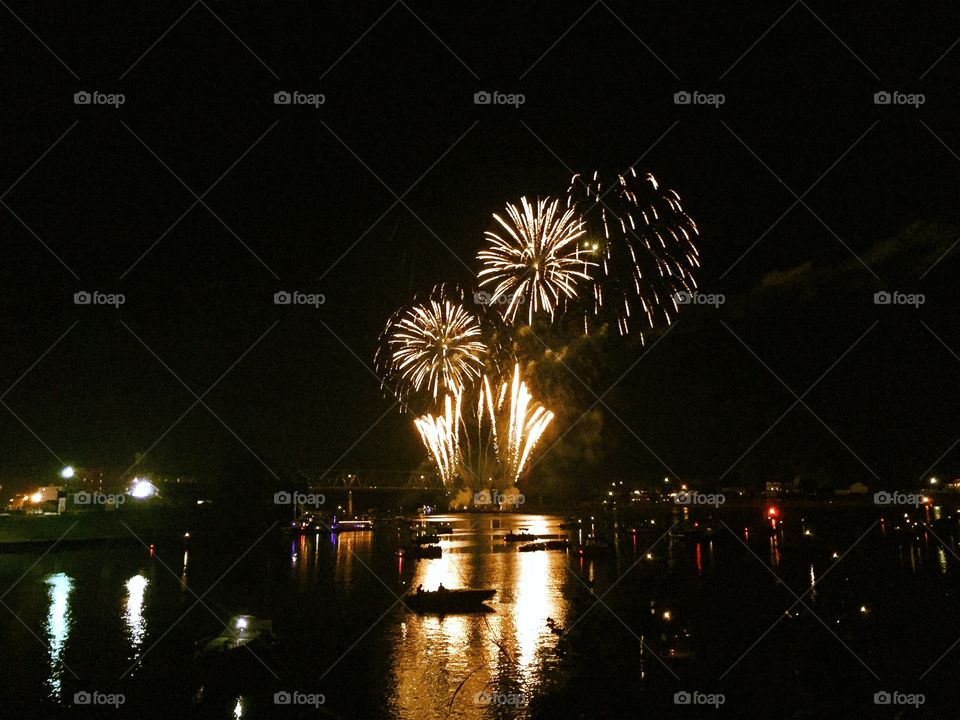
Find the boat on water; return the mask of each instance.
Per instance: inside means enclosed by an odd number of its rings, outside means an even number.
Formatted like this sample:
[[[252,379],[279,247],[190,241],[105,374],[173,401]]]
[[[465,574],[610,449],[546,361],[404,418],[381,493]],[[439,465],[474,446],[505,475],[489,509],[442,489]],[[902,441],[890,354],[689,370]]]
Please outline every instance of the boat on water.
[[[518,549],[519,552],[547,551],[552,550],[566,550],[569,546],[569,541],[562,539],[555,539],[528,543],[521,545]]]
[[[414,612],[423,613],[437,613],[441,614],[454,613],[489,612],[493,610],[484,604],[497,593],[495,589],[447,589],[441,585],[436,591],[425,591],[421,587],[404,595],[403,600],[405,605]]]
[[[273,634],[272,621],[258,618],[252,615],[236,615],[231,617],[221,634],[212,638],[199,641],[197,657],[201,659],[214,659],[227,657],[245,646],[249,646],[253,650],[271,650],[278,644],[278,638]]]
[[[440,542],[439,534],[435,532],[426,531],[421,533],[416,534],[411,538],[411,542],[415,545],[433,545]]]
[[[399,557],[405,557],[433,559],[442,557],[442,549],[440,545],[414,545],[407,548],[402,548],[396,552]]]
[[[507,543],[518,542],[530,542],[539,540],[554,539],[560,538],[562,536],[555,534],[533,534],[523,530],[519,532],[509,532],[502,537]]]
[[[347,520],[338,520],[336,518],[330,526],[330,531],[335,533],[346,532],[369,531],[373,529],[373,523],[370,519]]]
[[[687,521],[682,523],[679,523],[670,529],[669,534],[671,538],[697,541],[706,539],[715,536],[719,527],[716,523],[695,521]]]

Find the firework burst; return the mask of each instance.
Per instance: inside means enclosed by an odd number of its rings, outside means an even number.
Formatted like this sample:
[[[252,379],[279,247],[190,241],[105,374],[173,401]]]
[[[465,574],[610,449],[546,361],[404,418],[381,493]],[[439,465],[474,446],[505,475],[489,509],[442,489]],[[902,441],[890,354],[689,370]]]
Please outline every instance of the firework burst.
[[[649,173],[642,178],[632,169],[605,188],[595,173],[591,181],[574,175],[568,193],[568,209],[576,209],[584,217],[587,233],[581,241],[579,249],[582,259],[595,261],[590,271],[586,262],[583,266],[592,278],[592,306],[585,309],[585,329],[589,329],[590,317],[612,316],[621,334],[627,334],[636,324],[635,319],[640,317],[650,329],[660,320],[670,324],[677,311],[677,294],[683,292],[692,293],[697,288],[694,273],[699,266],[698,252],[695,244],[698,232],[695,222],[684,212],[678,194],[672,190],[661,190],[655,178]]]
[[[527,305],[527,320],[530,324],[537,313],[546,313],[552,319],[563,301],[578,297],[578,283],[589,278],[587,270],[592,263],[586,260],[578,250],[577,241],[584,233],[583,223],[575,208],[561,209],[558,200],[539,200],[535,206],[522,197],[520,205],[507,204],[505,217],[493,214],[500,228],[497,232],[488,231],[485,236],[489,245],[476,256],[483,266],[478,275],[481,287],[491,287],[492,293],[489,301],[491,305],[503,304],[502,315],[509,322],[514,322],[523,304]]]
[[[414,393],[427,393],[435,400],[442,394],[460,395],[464,389],[481,376],[489,349],[483,339],[480,319],[464,306],[462,293],[451,292],[445,286],[438,286],[425,301],[400,310],[391,317],[384,330],[377,356],[377,361],[385,378],[396,384],[400,397],[405,398]]]

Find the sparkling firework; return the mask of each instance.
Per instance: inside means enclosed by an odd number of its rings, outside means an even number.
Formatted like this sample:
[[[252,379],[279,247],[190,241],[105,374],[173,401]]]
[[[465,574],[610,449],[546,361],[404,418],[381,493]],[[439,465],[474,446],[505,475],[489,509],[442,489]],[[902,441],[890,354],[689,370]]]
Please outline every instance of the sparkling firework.
[[[605,188],[595,175],[588,181],[575,174],[568,192],[568,207],[578,210],[584,218],[588,232],[579,245],[582,259],[594,261],[593,270],[589,270],[592,282],[592,306],[585,314],[586,330],[591,315],[601,317],[608,312],[615,320],[620,334],[627,334],[632,328],[636,317],[644,317],[651,328],[661,319],[669,325],[677,311],[678,292],[693,293],[697,287],[694,272],[700,266],[695,242],[698,232],[695,222],[684,212],[678,194],[672,190],[661,190],[653,176],[648,174],[641,179],[632,168],[627,174],[618,177],[617,182]]]
[[[473,487],[509,487],[517,484],[528,464],[536,446],[554,417],[554,413],[535,401],[520,374],[519,364],[515,364],[512,379],[503,381],[495,388],[489,377],[484,376],[479,386],[476,405],[469,417],[464,416],[463,393],[445,397],[443,414],[425,414],[415,419],[415,425],[445,485],[449,487],[459,481]]]
[[[443,393],[458,395],[482,374],[488,348],[482,337],[480,320],[462,304],[462,297],[457,297],[442,286],[438,286],[426,301],[398,311],[388,322],[383,334],[377,360],[386,379],[394,381],[402,398],[414,393],[429,393],[435,400]]]
[[[478,274],[481,287],[492,287],[491,304],[503,303],[502,315],[509,322],[514,322],[522,304],[527,304],[527,322],[532,323],[535,313],[546,312],[552,320],[561,302],[578,296],[578,282],[591,279],[586,270],[590,265],[578,250],[577,241],[584,233],[583,223],[575,209],[560,210],[558,200],[539,200],[535,206],[522,197],[520,207],[508,203],[505,217],[493,214],[503,232],[486,232],[488,247],[478,253],[477,258],[484,265]]]

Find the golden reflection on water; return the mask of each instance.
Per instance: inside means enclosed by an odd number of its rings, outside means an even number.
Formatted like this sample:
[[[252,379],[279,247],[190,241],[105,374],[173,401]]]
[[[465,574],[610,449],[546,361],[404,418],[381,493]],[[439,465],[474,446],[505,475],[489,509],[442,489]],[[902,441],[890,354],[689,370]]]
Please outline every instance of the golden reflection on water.
[[[544,517],[516,516],[476,516],[467,519],[458,516],[441,518],[454,523],[454,537],[442,540],[443,557],[416,561],[408,587],[434,590],[442,583],[446,588],[491,587],[498,593],[489,603],[494,613],[458,615],[418,615],[403,609],[403,617],[394,638],[392,673],[394,713],[398,718],[484,718],[494,716],[527,717],[526,698],[531,697],[542,683],[540,650],[554,646],[557,638],[545,624],[548,616],[562,626],[567,622],[568,605],[560,590],[568,580],[566,552],[539,552],[519,553],[515,544],[505,544],[501,537],[507,530],[525,528],[535,534],[557,533],[558,520]],[[516,698],[517,704],[501,708],[484,704],[485,692]]]
[[[46,627],[49,649],[49,668],[48,683],[52,696],[59,699],[62,687],[62,677],[64,666],[62,656],[71,628],[70,595],[73,589],[73,579],[63,573],[59,573],[48,576],[44,581],[48,585],[49,599],[49,606]]]
[[[132,652],[131,660],[137,660],[140,655],[141,648],[146,631],[146,623],[143,612],[145,592],[149,582],[145,576],[139,574],[130,578],[125,585],[127,593],[123,618]]]

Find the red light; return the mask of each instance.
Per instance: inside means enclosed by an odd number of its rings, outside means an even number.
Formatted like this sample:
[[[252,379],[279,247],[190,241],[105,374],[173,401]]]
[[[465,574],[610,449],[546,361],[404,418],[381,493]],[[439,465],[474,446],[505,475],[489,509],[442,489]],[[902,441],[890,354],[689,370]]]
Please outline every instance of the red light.
[[[770,506],[767,510],[768,517],[774,518],[779,515],[779,510],[774,506]]]

